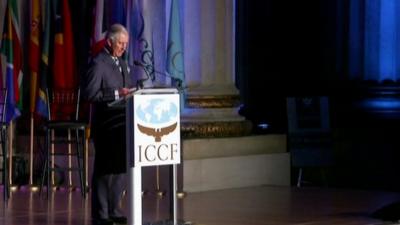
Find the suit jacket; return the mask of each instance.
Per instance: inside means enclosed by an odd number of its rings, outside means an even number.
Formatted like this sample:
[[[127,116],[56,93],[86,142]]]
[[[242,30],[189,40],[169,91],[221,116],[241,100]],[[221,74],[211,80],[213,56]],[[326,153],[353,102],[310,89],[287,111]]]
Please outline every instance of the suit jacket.
[[[120,71],[114,60],[106,50],[103,50],[91,60],[88,70],[84,79],[83,89],[83,93],[86,98],[91,102],[98,103],[104,103],[116,100],[115,99],[115,91],[123,87],[132,87],[132,81],[129,69],[126,62],[121,58],[118,59],[122,68],[122,74]]]
[[[103,50],[90,61],[88,70],[83,79],[83,95],[88,101],[92,103],[92,121],[91,125],[92,129],[93,139],[95,147],[95,172],[101,174],[124,173],[126,169],[126,165],[125,117],[125,108],[117,107],[110,107],[106,104],[115,100],[115,91],[123,87],[132,88],[132,76],[129,68],[126,62],[121,58],[119,58],[119,63],[122,69],[120,70],[115,61],[107,51]]]

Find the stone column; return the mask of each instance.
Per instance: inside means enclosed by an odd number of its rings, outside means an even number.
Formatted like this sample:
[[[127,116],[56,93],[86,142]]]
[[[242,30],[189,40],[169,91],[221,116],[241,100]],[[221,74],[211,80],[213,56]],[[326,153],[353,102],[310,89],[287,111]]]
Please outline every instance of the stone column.
[[[239,97],[239,93],[235,86],[235,35],[234,31],[235,23],[235,1],[231,0],[185,0],[183,4],[183,28],[185,77],[187,88],[187,93],[186,106],[182,114],[182,121],[183,133],[190,137],[205,136],[229,136],[242,135],[249,132],[251,128],[249,122],[242,117],[238,115],[238,107],[240,103]]]

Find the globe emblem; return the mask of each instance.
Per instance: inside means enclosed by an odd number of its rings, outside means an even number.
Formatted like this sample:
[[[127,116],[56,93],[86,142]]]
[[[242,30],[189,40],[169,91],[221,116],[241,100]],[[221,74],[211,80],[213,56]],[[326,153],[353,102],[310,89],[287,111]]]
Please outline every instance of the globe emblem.
[[[154,98],[156,99],[150,99],[147,101],[141,103],[137,106],[136,111],[137,118],[144,124],[150,124],[154,125],[159,126],[170,124],[175,121],[178,114],[178,109],[177,105],[172,102],[168,100]]]

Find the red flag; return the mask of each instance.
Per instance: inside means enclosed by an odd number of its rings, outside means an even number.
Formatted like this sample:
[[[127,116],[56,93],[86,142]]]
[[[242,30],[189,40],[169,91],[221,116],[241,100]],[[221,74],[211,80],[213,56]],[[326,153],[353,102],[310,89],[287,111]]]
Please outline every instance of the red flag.
[[[54,54],[53,74],[54,72],[53,82],[54,88],[73,88],[77,87],[77,78],[74,46],[73,39],[73,35],[70,12],[68,2],[68,0],[59,0],[63,2],[55,1],[56,6],[55,19]]]

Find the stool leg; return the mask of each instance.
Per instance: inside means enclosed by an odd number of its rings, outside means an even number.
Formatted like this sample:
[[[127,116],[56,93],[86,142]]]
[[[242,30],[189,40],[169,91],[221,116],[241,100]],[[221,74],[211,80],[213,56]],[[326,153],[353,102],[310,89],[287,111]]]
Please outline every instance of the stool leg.
[[[53,149],[53,145],[51,142],[51,141],[53,137],[53,132],[52,130],[48,130],[47,135],[47,150],[46,148],[47,154],[47,198],[50,199],[50,193],[52,188],[52,184],[51,181],[53,180],[52,177],[51,169],[54,165],[52,164],[54,163],[52,159],[50,158],[52,157],[50,153]]]
[[[71,168],[72,168],[72,153],[71,136],[71,131],[69,128],[67,132],[68,144],[68,167]],[[69,188],[73,188],[72,176],[72,172],[74,172],[70,169],[69,171],[68,169],[68,184]]]
[[[3,130],[1,132],[1,137],[2,159],[2,183],[4,187],[3,198],[4,202],[8,201],[7,200],[6,191],[6,160],[7,162],[6,156],[6,152],[4,143],[4,139]]]
[[[84,140],[80,141],[79,134],[79,129],[77,129],[75,130],[76,136],[76,153],[77,157],[78,171],[80,181],[81,193],[84,198],[85,196],[84,184],[83,179],[83,169],[81,161],[82,157],[81,152],[82,154],[81,147],[81,143],[85,144],[84,143]]]
[[[13,120],[12,122],[11,120],[9,129],[10,131],[8,136],[9,140],[9,141],[6,147],[8,161],[7,176],[8,176],[7,187],[10,188],[11,183],[12,185],[13,170],[13,166],[12,162],[13,156],[13,142],[12,142],[14,138],[13,137]]]
[[[44,151],[45,151],[44,155],[45,159],[44,164],[42,171],[41,182],[39,190],[39,195],[41,195],[43,188],[43,187],[45,183],[45,176],[47,171],[48,161],[47,151],[48,147],[47,138],[47,130],[45,131],[45,135],[44,140],[45,138],[44,145]]]
[[[83,148],[82,157],[82,162],[83,166],[82,171],[83,176],[82,177],[82,183],[83,197],[86,198],[86,193],[87,189],[86,182],[87,178],[86,173],[87,169],[87,165],[86,160],[87,162],[86,153],[87,149],[86,148],[86,133],[85,135],[86,129],[83,129],[82,134],[82,150]]]
[[[47,155],[45,161],[44,166],[42,172],[41,183],[39,193],[40,195],[42,192],[43,187],[45,184],[45,177],[47,172],[48,162]]]
[[[89,138],[86,134],[86,130],[85,133],[85,140],[84,157],[84,161],[85,175],[84,173],[85,180],[84,178],[85,184],[85,193],[89,191],[89,184],[88,179],[89,173],[88,169],[89,161],[88,163],[89,155]]]

